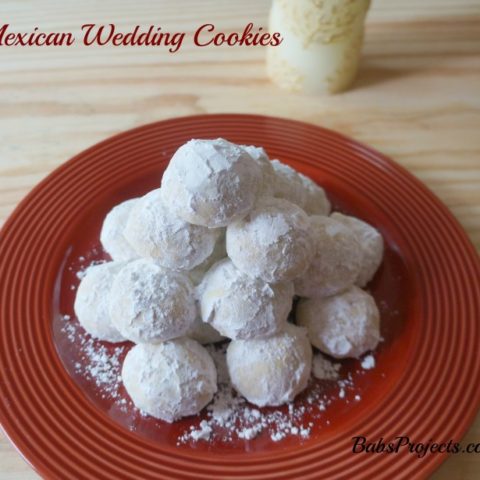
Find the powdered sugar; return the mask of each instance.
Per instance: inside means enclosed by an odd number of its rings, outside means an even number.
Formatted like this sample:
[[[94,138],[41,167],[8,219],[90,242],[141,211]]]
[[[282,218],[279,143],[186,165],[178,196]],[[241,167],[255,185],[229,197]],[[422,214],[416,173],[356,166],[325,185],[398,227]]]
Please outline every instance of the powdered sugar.
[[[307,328],[310,341],[321,351],[335,358],[357,358],[370,350],[375,349],[380,339],[380,317],[373,296],[353,285],[349,290],[337,295],[325,298],[302,299],[298,304],[296,314],[297,323]]]
[[[196,414],[212,400],[214,394],[217,390],[217,378],[216,369],[213,361],[204,347],[194,340],[184,337],[154,345],[150,344],[137,344],[130,350],[125,358],[122,369],[122,377],[125,388],[137,407],[155,417],[170,423],[182,417]]]
[[[213,358],[217,367],[219,388],[212,403],[207,408],[207,419],[201,421],[198,428],[192,427],[179,437],[178,444],[201,440],[212,440],[216,438],[225,442],[229,442],[235,439],[251,440],[266,430],[274,441],[278,441],[287,434],[305,434],[309,426],[300,425],[301,417],[300,412],[291,410],[285,415],[279,411],[264,413],[260,410],[250,406],[243,397],[238,396],[229,382],[225,356],[226,344],[219,348],[209,347],[209,351]]]
[[[258,278],[253,278],[239,271],[233,264],[230,259],[225,259],[216,263],[206,274],[197,291],[203,321],[210,324],[223,335],[232,339],[248,339],[265,337],[275,334],[283,329],[292,306],[293,292],[293,282],[270,284]]]
[[[359,243],[362,254],[361,268],[356,280],[358,286],[363,287],[371,280],[382,261],[384,248],[382,235],[373,227],[360,219],[335,212],[331,217],[349,227],[355,234]]]
[[[119,394],[118,392],[121,381],[121,377],[120,373],[122,364],[120,360],[124,353],[125,346],[116,346],[111,355],[105,346],[97,344],[92,338],[85,342],[82,349],[84,353],[82,357],[83,365],[77,362],[76,367],[77,372],[82,373],[88,379],[94,380],[97,386],[103,390],[103,395],[108,395],[113,398],[117,398]]]
[[[93,261],[87,265],[85,264],[86,260],[85,257],[81,256],[77,258],[80,263],[80,264],[77,270],[76,269],[75,275],[77,279],[82,280],[85,276],[89,268],[94,266],[99,265],[106,263],[106,260],[99,260]],[[75,289],[76,287],[75,285],[71,285],[71,289]],[[97,252],[95,249],[94,253],[96,254]],[[70,270],[72,270],[72,267],[70,267]]]
[[[318,185],[308,177],[300,173],[298,173],[299,178],[306,193],[305,203],[303,208],[308,215],[328,215],[331,209],[331,205],[324,189]]]
[[[304,273],[308,267],[314,255],[314,239],[312,235],[309,217],[297,206],[286,200],[274,198],[261,198],[255,207],[244,219],[231,223],[227,228],[226,242],[228,255],[236,267],[243,272],[253,277],[259,277],[268,282],[290,281]]]
[[[242,218],[253,206],[262,176],[261,169],[248,153],[240,147],[223,139],[214,140],[191,140],[179,148],[173,156],[162,178],[162,195],[167,205],[179,216],[190,223],[207,226],[211,228],[225,226],[235,219]]]
[[[119,345],[110,350],[101,342],[94,339],[78,327],[77,323],[71,319],[70,315],[63,315],[61,319],[65,322],[61,329],[70,343],[74,343],[79,346],[79,350],[73,366],[75,373],[94,383],[99,390],[102,398],[120,399],[119,391],[121,384],[121,375],[122,359],[127,347],[124,345]],[[124,398],[119,401],[123,406],[127,403]]]
[[[273,195],[278,198],[283,198],[297,205],[310,215],[328,215],[331,209],[331,205],[323,188],[318,185],[309,178],[293,169],[293,168],[277,160],[272,160],[271,165],[273,168],[274,174],[272,178],[272,185]]]
[[[112,323],[108,311],[108,293],[114,279],[117,274],[125,264],[125,262],[108,262],[98,265],[90,266],[86,271],[79,285],[74,304],[74,310],[79,321],[86,331],[99,340],[103,340],[113,342],[119,342],[125,340]]]
[[[341,363],[333,364],[325,358],[325,362],[329,362],[332,367],[324,367],[336,372],[338,378],[329,380],[334,382],[334,389],[326,393],[325,382],[312,381],[304,398],[295,400],[285,407],[274,410],[270,409],[258,409],[247,402],[244,398],[237,395],[229,380],[226,364],[226,344],[219,346],[208,346],[207,349],[214,360],[217,369],[218,389],[211,404],[207,406],[206,418],[202,420],[197,426],[191,426],[178,437],[177,445],[193,443],[200,441],[212,442],[217,441],[227,443],[237,440],[249,441],[260,435],[267,435],[274,443],[293,436],[302,439],[310,438],[314,424],[325,416],[328,408],[333,402],[356,403],[362,401],[351,372],[345,375],[340,374]],[[356,370],[354,375],[363,375],[363,370]],[[308,415],[312,420],[307,422],[303,419]],[[325,424],[331,423],[326,419]]]
[[[196,430],[192,430],[190,434],[191,436],[192,440],[196,441],[201,440],[208,440],[213,430],[206,420],[204,420],[200,422],[200,428]]]
[[[271,162],[266,152],[262,147],[250,146],[241,146],[251,157],[260,168],[262,173],[262,180],[260,183],[258,194],[260,196],[273,196],[273,190],[275,182],[275,172]]]
[[[147,259],[140,259],[127,264],[115,277],[110,291],[109,306],[110,317],[113,324],[124,337],[137,343],[153,343],[169,340],[186,334],[196,318],[197,312],[193,291],[193,286],[187,276],[181,273],[168,270]]]
[[[325,361],[330,363],[339,376],[334,379],[311,382],[305,395],[284,407],[272,411],[272,408],[261,409],[254,407],[236,393],[230,383],[225,359],[226,343],[219,346],[207,346],[208,350],[216,364],[218,380],[218,390],[213,400],[206,408],[206,418],[202,419],[197,426],[191,426],[178,436],[177,444],[181,445],[199,442],[218,442],[229,443],[235,440],[251,441],[264,434],[273,442],[280,442],[285,439],[293,437],[303,440],[310,438],[315,423],[322,422],[328,426],[329,420],[324,418],[333,402],[356,403],[361,402],[362,396],[353,379],[375,365],[375,358],[371,353],[362,359],[362,368],[346,375],[341,373],[340,362],[334,364],[324,357]],[[119,391],[122,385],[121,372],[121,360],[128,346],[120,345],[111,350],[102,343],[94,340],[80,328],[75,320],[69,315],[64,315],[62,330],[69,342],[80,345],[79,354],[74,365],[75,373],[93,382],[101,397],[113,399],[124,412],[135,412],[147,419],[146,415],[139,412],[131,402],[121,396]],[[305,414],[312,419],[308,422],[304,421]],[[325,382],[334,387],[326,390]],[[324,365],[327,372],[331,367]]]
[[[212,254],[217,239],[221,233],[220,229],[210,229],[202,226],[194,225],[186,222],[173,213],[163,201],[160,189],[155,189],[139,199],[132,209],[125,226],[124,235],[140,257],[154,259],[162,266],[176,270],[189,270],[199,265]]]
[[[291,401],[306,388],[311,374],[312,350],[306,330],[300,327],[287,323],[283,331],[267,338],[257,338],[249,340],[235,340],[230,343],[227,350],[227,364],[232,383],[236,390],[252,403],[261,407],[266,406],[279,406]]]
[[[287,200],[293,203],[303,209],[305,205],[307,192],[297,171],[288,165],[285,164],[274,158],[271,163],[274,170],[273,185],[273,193],[275,197]]]
[[[138,201],[136,198],[128,200],[117,205],[108,213],[104,220],[100,236],[100,240],[105,251],[109,253],[112,259],[116,261],[128,261],[138,257],[138,255],[129,243],[124,236],[124,229],[131,211]]]
[[[362,258],[360,245],[354,232],[338,221],[329,217],[315,215],[310,217],[313,234],[315,241],[315,252],[313,260],[303,275],[295,280],[295,293],[302,297],[327,297],[339,293],[353,285],[360,271]]]
[[[364,357],[361,363],[362,368],[367,370],[371,369],[375,367],[375,358],[371,354]]]
[[[336,416],[336,409],[326,413],[330,406],[360,402],[363,396],[362,383],[356,386],[354,381],[362,372],[375,366],[375,359],[370,354],[362,360],[335,363],[318,353],[313,363],[315,379],[311,379],[312,349],[304,329],[285,322],[293,295],[291,282],[287,292],[277,292],[279,281],[290,281],[307,272],[316,250],[329,250],[327,257],[335,259],[321,294],[338,293],[355,281],[335,278],[356,263],[348,255],[353,248],[338,249],[317,248],[313,236],[311,219],[304,213],[329,214],[330,204],[324,191],[308,178],[277,162],[277,173],[262,148],[238,146],[220,139],[190,141],[178,150],[164,175],[162,187],[142,197],[149,200],[135,216],[136,227],[137,253],[151,260],[138,260],[127,266],[149,263],[159,281],[150,281],[144,269],[134,270],[129,281],[119,285],[112,281],[116,295],[110,297],[109,308],[121,322],[122,331],[140,318],[141,328],[124,336],[138,343],[126,357],[121,378],[122,361],[128,347],[103,344],[76,330],[76,324],[65,317],[64,333],[72,345],[72,355],[65,360],[70,372],[94,383],[103,398],[112,397],[127,406],[125,418],[165,433],[164,424],[150,421],[149,415],[168,422],[199,413],[198,417],[181,421],[192,425],[178,437],[178,444],[218,441],[228,443],[238,439],[248,442],[260,436],[277,443],[288,437],[307,438]],[[231,264],[248,276],[247,286],[232,281],[230,291],[227,276],[221,277],[211,288],[217,297],[227,297],[225,312],[217,303],[212,307],[221,321],[232,320],[226,313],[240,321],[241,333],[222,330],[208,314],[204,319],[235,340],[229,344],[227,357],[231,381],[225,363],[225,346],[210,349],[218,368],[218,392],[216,376],[207,373],[215,370],[211,359],[203,347],[186,337],[198,316],[191,281],[181,274],[182,278],[158,265],[177,270],[189,270],[195,266],[204,273],[216,240],[223,231],[209,228],[226,226]],[[337,245],[349,229],[339,222],[326,218],[325,236]],[[282,198],[282,183],[297,199],[266,198],[270,182],[270,194]],[[136,406],[120,396],[119,387],[122,383]],[[173,284],[172,298],[160,298]],[[239,314],[255,320],[255,330]],[[286,300],[279,314],[275,301]],[[290,329],[302,331],[301,342]],[[152,336],[148,329],[166,330]],[[357,357],[368,349],[360,349],[361,353],[341,356]],[[79,261],[91,260],[89,251]],[[268,321],[266,327],[260,325],[262,319]],[[364,370],[350,368],[361,364]],[[334,348],[326,351],[335,357]]]

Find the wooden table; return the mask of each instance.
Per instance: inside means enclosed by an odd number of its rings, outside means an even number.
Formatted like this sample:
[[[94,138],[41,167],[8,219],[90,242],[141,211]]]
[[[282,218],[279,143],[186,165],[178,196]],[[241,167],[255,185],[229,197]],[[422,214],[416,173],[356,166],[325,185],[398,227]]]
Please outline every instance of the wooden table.
[[[445,202],[467,231],[476,246],[480,248],[480,1],[473,0],[374,0],[369,16],[363,62],[358,80],[352,90],[340,95],[328,97],[310,97],[279,91],[266,79],[263,48],[198,48],[187,42],[177,54],[169,54],[163,49],[71,46],[60,48],[0,48],[0,218],[2,222],[31,188],[56,167],[79,151],[111,135],[138,125],[169,117],[210,112],[248,112],[293,118],[332,128],[373,146],[403,165],[424,182]],[[17,30],[30,30],[37,25],[46,31],[78,31],[82,23],[114,23],[126,29],[135,25],[161,25],[164,30],[191,32],[202,23],[215,23],[220,30],[241,30],[249,21],[266,26],[269,0],[232,1],[228,0],[101,1],[1,0],[0,23],[9,23]],[[0,441],[0,479],[22,480],[37,477],[2,434]],[[432,478],[438,479],[480,479],[480,455],[459,455],[447,460]],[[465,442],[480,442],[480,417],[466,435]]]

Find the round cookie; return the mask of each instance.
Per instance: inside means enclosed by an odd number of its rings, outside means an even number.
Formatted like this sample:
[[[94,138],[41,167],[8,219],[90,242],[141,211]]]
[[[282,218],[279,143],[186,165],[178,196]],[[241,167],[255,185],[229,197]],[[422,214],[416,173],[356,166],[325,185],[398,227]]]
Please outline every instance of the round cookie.
[[[271,162],[266,152],[262,147],[250,146],[245,145],[241,147],[252,157],[252,159],[256,162],[260,168],[262,172],[262,180],[259,187],[259,196],[273,196],[274,181],[275,173]]]
[[[253,206],[256,198],[262,173],[258,165],[244,149],[223,139],[214,140],[191,140],[179,148],[173,156],[163,176],[162,183],[162,195],[165,202],[175,214],[182,218],[187,222],[212,228],[226,226],[231,222],[246,215]]]
[[[155,345],[142,344],[134,346],[128,353],[125,358],[121,374],[124,386],[136,406],[145,413],[170,423],[180,418],[199,413],[201,409],[211,401],[217,389],[217,376],[214,362],[206,350],[198,343],[188,338],[183,338]]]
[[[361,268],[355,283],[362,288],[372,279],[381,263],[383,258],[384,246],[383,238],[379,231],[367,223],[357,218],[334,212],[331,217],[352,229],[356,235],[360,245],[363,256]]]
[[[227,363],[230,376],[234,388],[250,402],[260,406],[276,406],[292,401],[307,385],[310,376],[312,361],[312,350],[304,329],[288,323],[285,331],[274,336],[262,339],[244,340],[237,340],[230,343],[227,350]]]
[[[300,173],[299,174],[300,180],[306,193],[305,196],[305,203],[302,207],[308,215],[329,215],[331,210],[331,204],[326,194],[325,190],[308,177]]]
[[[306,176],[298,172],[291,167],[277,160],[272,160],[271,165],[274,171],[273,184],[273,195],[278,198],[283,198],[297,205],[310,215],[327,215],[330,213],[331,205],[324,190],[312,180]]]
[[[296,322],[307,329],[311,343],[321,351],[335,358],[359,357],[367,351],[375,349],[380,339],[380,315],[373,296],[353,285],[350,289],[338,295],[326,298],[303,299],[299,301],[296,311]]]
[[[148,259],[139,259],[128,264],[119,271],[114,280],[110,291],[109,308],[111,321],[124,337],[136,343],[156,343],[169,340],[184,335],[191,327],[197,315],[193,286],[187,276],[181,273],[168,270]]]
[[[303,275],[295,280],[295,294],[304,297],[322,297],[337,294],[354,284],[360,271],[362,259],[362,253],[360,245],[353,231],[338,221],[330,217],[322,216],[311,216],[312,229],[316,244],[314,258],[310,265]]]
[[[270,284],[258,278],[253,278],[241,272],[235,267],[230,259],[224,259],[214,265],[207,273],[197,290],[197,296],[199,300],[202,319],[205,323],[211,324],[218,332],[227,337],[235,340],[267,337],[277,333],[285,327],[288,315],[291,309],[294,291],[292,282]]]
[[[265,197],[260,199],[255,207],[244,219],[234,222],[228,226],[226,239],[228,256],[239,270],[253,277],[258,277],[269,283],[289,281],[303,274],[309,266],[314,254],[314,240],[311,230],[309,217],[297,206],[285,200]]]
[[[150,192],[137,201],[130,214],[124,232],[125,237],[140,257],[154,259],[162,266],[176,270],[190,270],[201,263],[212,254],[216,241],[220,234],[220,229],[210,229],[202,226],[194,225],[186,222],[173,213],[163,200],[160,188]]]
[[[274,171],[273,186],[273,195],[277,198],[281,198],[287,200],[303,209],[306,202],[306,191],[297,171],[288,165],[285,164],[274,158],[271,162]]]
[[[112,209],[105,218],[101,229],[100,238],[101,243],[104,249],[114,261],[131,261],[139,256],[129,243],[124,236],[124,231],[130,212],[139,199],[135,198],[123,202]]]
[[[85,275],[82,279],[78,288],[74,305],[74,310],[79,322],[88,333],[97,339],[112,342],[123,342],[125,339],[114,325],[111,320],[108,310],[108,296],[113,280],[121,269],[126,264],[123,262],[110,262],[92,266],[87,269]]]

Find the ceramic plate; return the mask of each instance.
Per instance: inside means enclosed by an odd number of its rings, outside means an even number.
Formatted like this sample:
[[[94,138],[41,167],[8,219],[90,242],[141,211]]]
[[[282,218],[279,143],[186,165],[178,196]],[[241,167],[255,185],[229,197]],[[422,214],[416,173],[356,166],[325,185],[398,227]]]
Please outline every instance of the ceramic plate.
[[[207,115],[166,120],[125,132],[84,151],[53,172],[27,196],[4,225],[0,240],[0,419],[5,432],[28,462],[42,475],[49,478],[233,479],[412,478],[427,475],[446,457],[430,453],[421,458],[403,451],[398,454],[352,454],[352,436],[362,435],[373,441],[407,435],[416,442],[459,440],[474,417],[479,402],[480,366],[478,359],[480,303],[479,258],[465,234],[444,205],[412,175],[376,151],[329,130],[288,120],[248,115]],[[186,442],[177,446],[178,436],[204,417],[187,418],[171,425],[141,415],[129,404],[122,386],[107,392],[82,370],[88,360],[78,338],[88,340],[76,323],[72,306],[78,281],[77,271],[93,261],[107,258],[99,244],[99,232],[104,215],[116,204],[158,187],[164,170],[173,152],[188,139],[223,137],[237,143],[263,145],[271,157],[281,159],[324,186],[337,209],[355,215],[378,227],[387,241],[384,263],[369,287],[381,308],[383,341],[375,354],[376,367],[366,371],[354,360],[343,362],[342,376],[350,375],[356,387],[340,399],[336,382],[325,383],[325,394],[334,399],[322,415],[305,411],[303,422],[312,424],[308,438],[292,435],[274,443],[267,430],[252,440]],[[114,356],[116,347],[105,343],[106,352]],[[295,401],[297,406],[305,404],[308,392]],[[119,361],[129,347],[125,344],[117,356]]]

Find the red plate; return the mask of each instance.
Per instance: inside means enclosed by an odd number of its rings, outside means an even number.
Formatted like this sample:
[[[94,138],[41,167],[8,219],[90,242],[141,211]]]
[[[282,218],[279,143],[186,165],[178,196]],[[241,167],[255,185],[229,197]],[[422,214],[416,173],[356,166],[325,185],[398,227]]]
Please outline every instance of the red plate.
[[[249,115],[211,115],[175,119],[144,126],[114,137],[86,150],[56,170],[29,194],[5,224],[0,241],[0,419],[4,430],[25,458],[41,475],[51,478],[231,479],[400,478],[424,477],[446,458],[441,454],[426,454],[422,459],[404,451],[398,454],[351,454],[352,436],[363,435],[372,441],[406,435],[416,442],[459,440],[474,417],[480,398],[480,365],[478,361],[480,302],[480,267],[477,254],[455,219],[431,192],[405,170],[377,152],[340,135],[321,128],[287,120]],[[190,417],[172,425],[139,416],[131,409],[118,409],[118,401],[102,397],[96,385],[76,372],[75,363],[80,360],[78,348],[67,341],[60,315],[71,314],[79,257],[100,258],[98,239],[102,218],[114,204],[157,187],[168,160],[177,147],[191,138],[209,138],[221,136],[238,143],[263,145],[272,158],[278,157],[324,185],[337,207],[367,220],[381,229],[387,244],[385,260],[371,287],[382,311],[382,334],[385,338],[376,355],[376,369],[360,372],[356,361],[345,362],[344,371],[351,371],[363,400],[334,402],[322,418],[316,420],[309,438],[292,437],[273,443],[266,434],[249,441],[187,444],[176,446],[177,435],[199,419]]]

